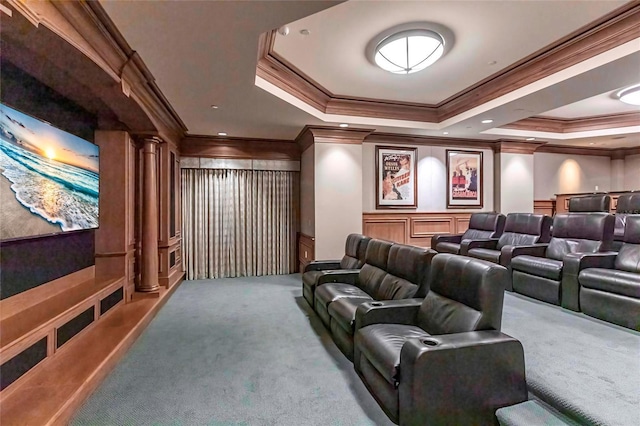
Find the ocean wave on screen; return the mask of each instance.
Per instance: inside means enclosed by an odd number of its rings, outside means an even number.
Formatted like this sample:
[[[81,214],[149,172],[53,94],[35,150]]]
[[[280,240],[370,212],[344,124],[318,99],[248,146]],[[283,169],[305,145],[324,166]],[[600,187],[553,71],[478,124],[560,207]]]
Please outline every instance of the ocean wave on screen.
[[[50,169],[45,173],[40,173],[35,169],[38,165],[37,161],[27,156],[15,155],[7,155],[7,151],[0,145],[0,168],[5,170],[1,173],[12,183],[11,188],[19,202],[33,213],[55,224],[59,224],[64,231],[98,227],[98,202],[97,191],[83,191],[78,189],[79,185],[73,184],[69,185],[61,182],[63,176],[73,179],[80,179],[83,174],[78,172],[84,170],[60,163],[52,165],[43,164]],[[84,175],[84,179],[95,181],[85,183],[81,186],[98,188],[98,175],[90,172]],[[59,170],[56,180],[50,176],[54,169]],[[25,159],[29,166],[18,159]],[[79,170],[64,170],[68,167]]]

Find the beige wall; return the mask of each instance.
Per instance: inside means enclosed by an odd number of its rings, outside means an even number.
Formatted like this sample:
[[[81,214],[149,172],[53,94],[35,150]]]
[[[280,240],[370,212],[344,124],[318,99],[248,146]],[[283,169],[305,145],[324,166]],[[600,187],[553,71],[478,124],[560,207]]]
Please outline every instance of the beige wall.
[[[640,155],[634,155],[625,157],[624,162],[624,186],[623,190],[640,190]]]
[[[554,198],[555,194],[566,193],[592,192],[596,190],[601,191],[611,191],[611,158],[602,156],[571,155],[548,153],[534,153],[534,199],[539,200]]]
[[[315,204],[314,187],[315,169],[314,165],[315,155],[315,151],[313,145],[302,153],[301,158],[300,189],[300,197],[301,233],[305,234],[312,237],[315,236]]]
[[[315,157],[315,259],[340,259],[344,254],[344,245],[348,233],[362,233],[362,166],[363,158],[361,144],[314,143]]]
[[[471,211],[467,209],[456,209],[446,210],[446,171],[445,156],[447,147],[437,146],[417,146],[418,176],[417,184],[418,192],[417,209],[401,209],[406,212],[412,211],[418,212]],[[363,212],[375,212],[375,144],[365,142],[362,155],[363,183],[362,208]],[[484,204],[482,211],[492,211],[494,207],[493,189],[494,185],[494,163],[492,150],[479,150],[483,152]],[[404,147],[413,147],[410,145],[400,145]],[[385,144],[385,146],[392,146],[392,144]]]
[[[504,214],[513,213],[533,213],[534,177],[534,158],[532,154],[499,153],[495,156],[500,158],[496,160],[496,183],[494,196],[496,199],[496,209]]]
[[[610,165],[611,163],[611,191],[620,191],[625,190],[625,185],[624,181],[625,173],[625,159],[612,159]]]

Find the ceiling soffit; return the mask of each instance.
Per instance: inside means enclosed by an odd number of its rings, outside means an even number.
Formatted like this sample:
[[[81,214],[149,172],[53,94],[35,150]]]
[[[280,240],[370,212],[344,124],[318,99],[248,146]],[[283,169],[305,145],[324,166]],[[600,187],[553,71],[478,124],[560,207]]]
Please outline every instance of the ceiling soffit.
[[[345,116],[406,121],[408,123],[442,123],[540,80],[553,75],[572,66],[624,45],[640,37],[640,3],[630,2],[564,38],[437,104],[433,105],[350,97],[332,93],[310,78],[273,51],[276,30],[261,35],[256,70],[256,84],[268,90],[268,84],[272,85],[323,114],[338,116]],[[268,83],[264,85],[260,79]]]

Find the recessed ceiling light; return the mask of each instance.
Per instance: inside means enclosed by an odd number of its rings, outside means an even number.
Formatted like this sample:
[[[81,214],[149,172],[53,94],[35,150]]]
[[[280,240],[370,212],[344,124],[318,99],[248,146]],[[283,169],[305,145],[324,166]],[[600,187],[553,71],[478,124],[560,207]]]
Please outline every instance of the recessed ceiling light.
[[[345,128],[349,127],[349,124],[345,123],[342,123],[338,125],[340,126],[338,127]]]
[[[589,145],[595,145],[595,143],[594,142],[590,142]]]
[[[444,134],[442,135],[447,135],[450,133],[446,131],[442,133]]]
[[[486,120],[482,120],[481,123],[484,124],[489,124],[493,122],[493,120],[491,119],[484,119]]]
[[[536,139],[533,137],[529,137],[531,138],[526,138],[527,141],[532,141]]]
[[[290,28],[287,26],[283,26],[278,29],[278,33],[282,35],[283,36],[287,36],[290,32]]]
[[[310,35],[310,31],[307,29],[303,29],[299,31],[301,35],[307,36]]]
[[[627,104],[640,106],[640,84],[628,87],[622,90],[617,93],[619,100]]]
[[[497,61],[493,60],[493,61],[488,62],[488,65],[493,65],[497,64]]]
[[[213,109],[217,109],[220,107],[216,105],[214,105],[209,106]]]
[[[218,136],[227,136],[227,133],[225,132],[218,132],[218,134],[217,132]]]

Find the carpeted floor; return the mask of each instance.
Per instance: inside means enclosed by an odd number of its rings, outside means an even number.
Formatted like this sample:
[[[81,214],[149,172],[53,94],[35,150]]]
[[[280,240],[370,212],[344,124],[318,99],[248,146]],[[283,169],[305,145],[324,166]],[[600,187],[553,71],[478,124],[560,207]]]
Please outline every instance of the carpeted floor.
[[[120,363],[76,414],[71,424],[78,425],[315,425],[392,425],[357,377],[352,365],[335,346],[326,330],[302,297],[300,274],[295,275],[194,281],[186,281],[181,285]]]
[[[557,408],[562,414],[569,414],[582,424],[595,425],[640,425],[640,333],[595,319],[513,293],[505,292],[502,331],[520,340],[524,346],[527,381],[530,390],[536,397]]]

